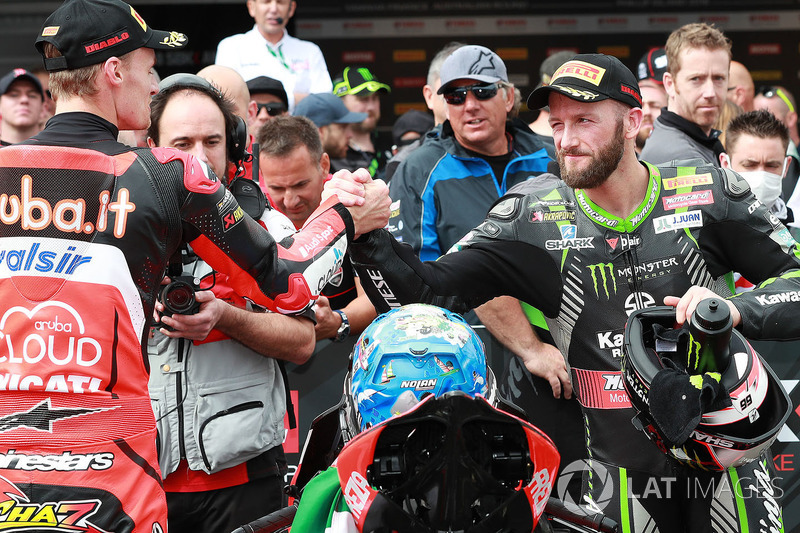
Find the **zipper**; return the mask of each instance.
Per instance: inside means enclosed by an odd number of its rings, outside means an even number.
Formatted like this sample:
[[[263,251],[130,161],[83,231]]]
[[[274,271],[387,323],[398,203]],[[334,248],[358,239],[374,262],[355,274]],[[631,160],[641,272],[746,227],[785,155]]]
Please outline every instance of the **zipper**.
[[[252,409],[263,408],[265,404],[261,401],[249,401],[221,411],[210,417],[202,423],[199,429],[199,446],[202,459],[207,469],[211,470],[211,466],[207,457],[202,437],[204,429],[207,425],[216,419],[225,416]]]

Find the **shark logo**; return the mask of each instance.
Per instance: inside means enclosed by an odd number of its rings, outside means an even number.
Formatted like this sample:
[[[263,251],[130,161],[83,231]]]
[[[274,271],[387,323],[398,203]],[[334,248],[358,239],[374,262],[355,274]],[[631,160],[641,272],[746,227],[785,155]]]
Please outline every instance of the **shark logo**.
[[[107,410],[110,409],[82,409],[60,408],[52,408],[50,402],[50,398],[47,398],[29,410],[10,414],[0,418],[0,432],[10,431],[18,428],[25,427],[41,431],[52,432],[54,422],[64,419]]]
[[[471,75],[476,75],[480,74],[484,71],[494,72],[496,68],[493,59],[493,54],[481,51],[479,56],[475,62],[469,67],[468,73]]]

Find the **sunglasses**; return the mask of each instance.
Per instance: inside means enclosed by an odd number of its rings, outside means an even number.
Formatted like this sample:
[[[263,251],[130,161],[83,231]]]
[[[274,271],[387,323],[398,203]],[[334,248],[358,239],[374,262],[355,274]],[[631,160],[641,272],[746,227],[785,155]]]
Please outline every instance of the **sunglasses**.
[[[257,114],[259,114],[264,109],[266,110],[268,115],[274,117],[279,115],[287,111],[287,107],[281,102],[273,102],[269,103],[258,103],[257,106],[258,109]]]
[[[464,86],[451,89],[441,93],[447,104],[454,105],[461,105],[466,101],[467,93],[471,91],[475,98],[481,101],[484,101],[495,97],[498,91],[499,87],[497,83],[487,84]]]
[[[777,97],[781,99],[787,106],[790,112],[794,112],[795,110],[794,106],[789,98],[786,94],[781,88],[772,86],[765,86],[759,88],[757,94],[769,98]]]

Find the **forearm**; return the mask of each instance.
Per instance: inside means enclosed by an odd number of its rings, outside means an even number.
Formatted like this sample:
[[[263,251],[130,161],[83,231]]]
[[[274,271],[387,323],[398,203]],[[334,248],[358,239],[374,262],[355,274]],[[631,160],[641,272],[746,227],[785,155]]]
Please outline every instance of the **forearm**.
[[[358,296],[345,307],[342,309],[346,314],[350,322],[351,331],[351,335],[358,335],[376,318],[377,313],[374,307],[364,291],[359,278],[355,277],[355,284]]]
[[[256,313],[221,302],[224,306],[221,316],[215,328],[251,349],[265,356],[300,364],[306,362],[312,354],[315,344],[314,325],[308,318],[287,316],[276,313]]]
[[[524,360],[527,356],[532,355],[544,344],[538,337],[520,306],[519,301],[509,296],[499,296],[475,309],[477,316],[492,335],[516,355]]]

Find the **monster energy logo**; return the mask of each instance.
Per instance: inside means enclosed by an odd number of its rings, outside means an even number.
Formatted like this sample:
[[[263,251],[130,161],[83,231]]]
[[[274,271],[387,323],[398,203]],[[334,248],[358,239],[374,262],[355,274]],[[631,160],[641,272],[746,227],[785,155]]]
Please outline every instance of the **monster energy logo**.
[[[599,289],[601,285],[606,296],[610,301],[609,281],[615,295],[617,292],[616,278],[614,272],[614,268],[612,263],[599,263],[601,264],[588,265],[587,267],[592,277],[595,292],[598,299],[600,298],[600,293]]]
[[[700,356],[701,344],[698,342],[690,335],[688,344],[687,363],[687,368],[688,370],[697,372],[700,362]]]

